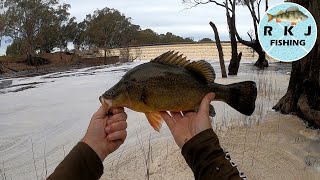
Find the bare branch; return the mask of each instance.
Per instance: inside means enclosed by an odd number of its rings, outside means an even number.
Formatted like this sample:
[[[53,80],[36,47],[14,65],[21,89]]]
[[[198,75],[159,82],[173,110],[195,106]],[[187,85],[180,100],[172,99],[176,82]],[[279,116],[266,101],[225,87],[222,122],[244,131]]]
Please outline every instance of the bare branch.
[[[268,4],[268,0],[265,0],[265,8],[266,6],[265,13],[267,11],[269,7]]]
[[[237,31],[237,30],[235,25],[235,33],[237,38],[239,42],[249,47],[253,48],[254,45],[253,41],[247,41],[241,38],[238,32]]]
[[[259,0],[257,3],[258,19],[258,22],[260,22],[261,17],[260,12],[260,8],[261,0]]]
[[[222,3],[224,4],[219,3],[214,0],[210,0],[207,2],[211,2],[214,3],[219,6],[227,8],[229,11],[232,11],[232,9],[230,9],[226,3]]]
[[[253,41],[253,39],[250,33],[248,31],[247,33],[251,41]]]
[[[185,9],[190,9],[199,5],[202,5],[211,3],[215,3],[217,5],[225,8],[226,6],[226,4],[224,3],[220,3],[214,0],[209,0],[204,2],[201,0],[183,0],[183,3],[190,4],[192,5]],[[232,9],[228,7],[228,10],[231,11],[232,11]]]

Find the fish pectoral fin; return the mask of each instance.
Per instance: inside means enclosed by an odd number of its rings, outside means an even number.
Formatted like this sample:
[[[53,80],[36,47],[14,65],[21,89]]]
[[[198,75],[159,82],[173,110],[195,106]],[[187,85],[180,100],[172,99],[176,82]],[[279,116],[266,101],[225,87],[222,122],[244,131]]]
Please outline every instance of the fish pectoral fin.
[[[283,22],[281,20],[277,19],[276,20],[277,23]]]
[[[159,132],[160,132],[160,131],[162,124],[163,120],[159,112],[146,112],[145,114],[150,124],[154,129],[155,130]]]

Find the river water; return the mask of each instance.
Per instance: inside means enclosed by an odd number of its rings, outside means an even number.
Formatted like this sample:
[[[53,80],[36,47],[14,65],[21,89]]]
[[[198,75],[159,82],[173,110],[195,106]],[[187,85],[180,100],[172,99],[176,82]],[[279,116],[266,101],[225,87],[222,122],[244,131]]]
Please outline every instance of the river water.
[[[143,62],[131,62],[133,63],[109,65],[97,67],[93,67],[63,72],[58,72],[40,76],[21,78],[14,78],[0,79],[0,179],[40,179],[45,177],[52,172],[58,164],[71,149],[83,136],[90,120],[91,116],[97,109],[100,105],[98,98],[104,91],[116,83],[126,71]],[[221,79],[220,68],[218,63],[212,63],[217,75],[217,82],[222,83],[230,83],[243,80],[254,80],[271,83],[273,87],[267,87],[263,82],[257,85],[274,94],[278,93],[276,98],[269,99],[270,104],[261,105],[261,101],[257,106],[257,110],[271,107],[284,93],[288,85],[289,75],[285,75],[291,70],[291,64],[276,63],[270,64],[270,68],[264,71],[260,71],[253,66],[252,63],[245,62],[241,64],[238,76],[225,79]],[[138,123],[133,119],[144,119],[143,114],[138,113],[127,110],[129,116],[128,121],[128,138],[126,143],[135,142],[135,130],[138,128],[151,128],[145,119]],[[218,105],[217,117],[224,116],[226,112],[222,113],[218,108],[222,105]],[[278,74],[282,76],[282,80],[277,81]],[[258,113],[253,117],[262,116],[263,112]],[[260,76],[267,73],[269,76]],[[239,116],[237,112],[234,117]],[[257,120],[252,123],[259,123]]]

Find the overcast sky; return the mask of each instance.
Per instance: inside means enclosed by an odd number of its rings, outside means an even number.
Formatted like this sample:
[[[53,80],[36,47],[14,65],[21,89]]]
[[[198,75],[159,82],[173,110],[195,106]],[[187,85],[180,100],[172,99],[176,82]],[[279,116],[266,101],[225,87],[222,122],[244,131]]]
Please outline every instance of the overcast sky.
[[[220,38],[223,40],[228,40],[228,29],[226,21],[225,9],[212,3],[195,7],[196,8],[187,9],[188,5],[182,4],[182,0],[60,0],[61,3],[67,3],[71,5],[70,14],[76,17],[77,21],[82,21],[86,15],[91,13],[95,10],[104,8],[105,7],[114,8],[125,14],[127,17],[131,17],[134,24],[140,25],[142,29],[150,28],[160,34],[161,33],[171,32],[182,37],[189,37],[198,40],[206,37],[214,39],[212,30],[208,23],[211,21],[215,23],[220,34]],[[243,37],[247,37],[246,33],[252,26],[252,20],[247,8],[245,7],[237,7],[236,20],[237,28],[239,32]],[[270,2],[270,7],[278,3],[284,2],[281,0],[275,0]],[[4,46],[2,45],[0,50],[4,51]]]

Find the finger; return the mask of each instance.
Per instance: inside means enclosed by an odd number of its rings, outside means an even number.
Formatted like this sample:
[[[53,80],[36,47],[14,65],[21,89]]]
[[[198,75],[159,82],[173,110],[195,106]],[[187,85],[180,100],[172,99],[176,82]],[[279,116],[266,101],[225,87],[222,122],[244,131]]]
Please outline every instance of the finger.
[[[183,116],[184,116],[189,113],[191,112],[195,112],[193,111],[182,111]]]
[[[108,112],[108,111],[105,107],[101,106],[98,110],[98,111],[93,114],[93,119],[104,118],[105,118]]]
[[[107,139],[111,141],[120,140],[124,141],[125,140],[127,135],[127,131],[125,130],[120,130],[122,131],[117,131],[112,133],[108,135],[107,134]]]
[[[175,121],[177,121],[181,120],[182,116],[180,112],[170,112]]]
[[[112,108],[108,111],[111,112],[113,115],[121,113],[122,112],[124,112],[124,108],[122,107],[116,107],[118,108],[110,107]]]
[[[120,144],[121,146],[124,142],[124,140],[116,140],[112,142],[115,144],[115,147],[120,147]]]
[[[161,112],[160,113],[161,117],[162,117],[171,131],[174,129],[175,123],[172,117],[165,111]]]
[[[197,113],[192,111],[193,112],[187,112],[185,115],[186,117],[191,118],[195,116],[196,116]]]
[[[108,121],[107,124],[108,125],[115,123],[115,122],[126,121],[127,117],[127,114],[123,112],[121,113],[110,116]]]
[[[208,94],[202,99],[198,113],[208,115],[209,117],[209,106],[212,100],[214,99],[215,95],[214,93],[210,93]]]
[[[117,122],[112,124],[105,127],[105,132],[108,134],[110,134],[117,131],[125,130],[127,127],[127,122],[125,121],[119,121],[121,122]]]

